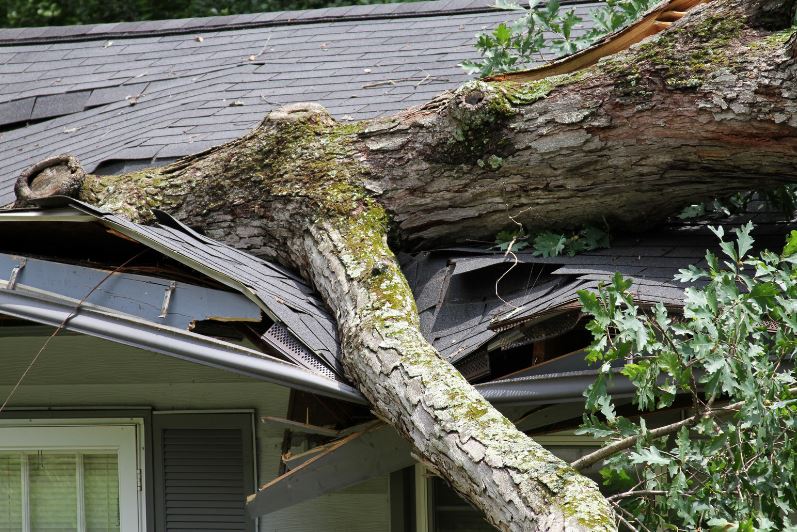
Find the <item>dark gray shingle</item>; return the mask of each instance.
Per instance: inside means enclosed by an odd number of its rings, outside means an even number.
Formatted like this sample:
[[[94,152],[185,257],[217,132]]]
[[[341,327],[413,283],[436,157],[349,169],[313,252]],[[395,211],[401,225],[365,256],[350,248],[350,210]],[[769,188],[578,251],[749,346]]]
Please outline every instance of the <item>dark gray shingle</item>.
[[[26,121],[30,119],[31,114],[34,104],[35,98],[28,98],[17,101],[2,103],[0,105],[0,125],[7,125]]]
[[[89,90],[62,94],[58,94],[46,96],[40,96],[36,98],[31,117],[32,120],[66,115],[79,112],[85,108],[91,94]]]

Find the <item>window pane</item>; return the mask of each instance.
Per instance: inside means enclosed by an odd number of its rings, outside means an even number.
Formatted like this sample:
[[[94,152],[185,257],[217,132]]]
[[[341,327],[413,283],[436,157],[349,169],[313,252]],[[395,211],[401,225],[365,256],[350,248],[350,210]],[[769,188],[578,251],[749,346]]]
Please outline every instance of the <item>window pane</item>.
[[[28,454],[31,530],[38,532],[76,532],[77,528],[76,471],[77,456],[60,454]]]
[[[86,528],[87,532],[119,532],[119,489],[117,456],[113,454],[92,455],[83,455],[84,477],[84,500]]]
[[[22,528],[21,473],[20,453],[0,453],[0,532],[20,532]]]
[[[434,532],[490,532],[494,530],[483,518],[480,513],[467,503],[440,478],[435,477],[432,482],[434,506]]]

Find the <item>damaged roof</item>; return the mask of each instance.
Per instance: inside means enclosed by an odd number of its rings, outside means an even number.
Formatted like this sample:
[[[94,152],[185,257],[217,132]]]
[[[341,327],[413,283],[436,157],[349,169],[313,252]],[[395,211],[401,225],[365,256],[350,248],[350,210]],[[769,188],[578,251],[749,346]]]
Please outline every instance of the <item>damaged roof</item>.
[[[423,333],[439,352],[472,380],[492,374],[486,362],[488,352],[513,349],[558,336],[575,328],[581,319],[578,291],[597,290],[599,285],[609,283],[616,271],[633,281],[630,291],[640,305],[663,304],[670,307],[682,307],[685,285],[674,280],[675,274],[691,265],[704,266],[707,249],[719,253],[718,239],[705,224],[673,224],[642,235],[619,237],[608,247],[571,256],[543,257],[526,252],[516,253],[517,261],[501,252],[470,248],[459,248],[426,252],[402,257],[404,269],[417,300]],[[794,224],[778,223],[760,223],[754,232],[759,246],[777,249],[783,245],[783,236]]]
[[[490,7],[491,0],[442,0],[430,2],[342,7],[308,11],[68,27],[0,29],[0,158],[0,207],[13,201],[13,184],[19,173],[42,159],[65,152],[77,156],[87,171],[108,174],[164,164],[241,136],[275,107],[299,101],[319,101],[339,120],[356,120],[392,113],[423,102],[467,79],[457,63],[476,58],[472,36],[514,16]],[[588,371],[581,357],[572,356],[588,342],[573,331],[583,331],[583,317],[578,308],[578,290],[594,290],[618,271],[633,279],[633,291],[639,302],[680,306],[684,287],[672,279],[679,269],[701,261],[706,249],[716,247],[716,239],[705,227],[684,225],[614,241],[611,248],[568,257],[543,258],[519,252],[517,261],[486,249],[465,248],[431,251],[401,259],[417,300],[423,333],[441,353],[473,381],[524,379],[557,387],[563,376]],[[267,330],[258,330],[258,340],[287,360],[359,398],[344,379],[334,319],[313,290],[296,274],[200,235],[161,212],[156,226],[143,226],[73,201],[69,208],[244,295],[267,316]],[[594,2],[572,2],[589,29],[588,11],[599,5]],[[549,361],[567,356],[575,366],[563,371]],[[57,221],[60,210],[43,210],[41,215]],[[574,339],[551,347],[542,344],[565,337]]]
[[[454,88],[468,78],[457,63],[478,57],[473,47],[474,34],[515,17],[513,13],[490,8],[491,0],[443,0],[428,2],[367,5],[299,11],[191,19],[43,28],[0,29],[0,157],[5,162],[0,170],[0,206],[13,202],[13,182],[22,170],[48,157],[67,152],[77,157],[87,171],[108,174],[166,163],[236,138],[257,125],[270,110],[292,102],[311,101],[323,104],[337,120],[355,120],[393,113],[425,102],[444,90]],[[576,11],[583,16],[597,3],[574,3]]]
[[[140,225],[74,200],[69,200],[67,208],[47,209],[21,209],[0,211],[0,282],[4,285],[3,295],[18,296],[0,305],[0,313],[41,322],[42,315],[31,310],[38,301],[32,301],[27,314],[18,312],[19,297],[44,298],[46,303],[69,301],[111,312],[116,318],[128,316],[151,323],[150,329],[166,326],[180,331],[191,330],[203,319],[197,313],[212,313],[204,318],[224,322],[254,322],[263,326],[253,333],[268,353],[273,353],[309,372],[300,388],[357,401],[362,397],[347,384],[339,360],[339,347],[335,324],[327,309],[312,289],[298,276],[276,264],[256,258],[199,234],[162,212],[156,213],[159,223],[153,226]],[[109,272],[109,251],[102,249],[93,255],[85,249],[111,247],[108,238],[136,242],[216,282],[213,286],[225,287],[243,295],[257,311],[256,315],[233,299],[225,307],[233,315],[212,316],[214,310],[231,297],[225,293],[167,280],[176,276],[172,268],[146,265],[145,271],[155,270],[157,277],[144,277],[124,273],[124,268]],[[66,230],[77,251],[71,257],[53,243],[64,236],[53,231],[52,223],[71,226]],[[90,232],[74,225],[99,224],[105,232]],[[123,327],[115,322],[102,334],[112,336]],[[91,240],[84,249],[80,249],[81,240]],[[170,305],[182,306],[182,311],[170,310]],[[74,266],[59,266],[63,260]],[[43,231],[33,232],[37,226],[43,226]],[[138,247],[134,258],[142,255]],[[20,293],[16,285],[26,288]]]

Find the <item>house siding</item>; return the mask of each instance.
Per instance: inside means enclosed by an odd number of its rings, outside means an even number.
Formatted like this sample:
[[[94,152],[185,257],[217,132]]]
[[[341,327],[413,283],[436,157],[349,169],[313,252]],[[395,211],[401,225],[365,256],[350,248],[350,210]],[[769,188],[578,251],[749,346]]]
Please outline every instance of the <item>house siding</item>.
[[[257,483],[262,484],[277,476],[282,442],[282,431],[259,421],[262,416],[285,417],[290,393],[287,388],[257,381],[227,372],[84,336],[69,335],[52,340],[8,405],[14,409],[53,407],[62,408],[110,408],[151,407],[154,411],[229,410],[255,410],[255,428]],[[258,530],[272,532],[366,532],[389,531],[389,497],[387,476],[365,482],[357,486],[279,511],[260,519]],[[0,359],[4,368],[0,375],[0,397],[4,398],[44,341],[44,336],[0,337]]]

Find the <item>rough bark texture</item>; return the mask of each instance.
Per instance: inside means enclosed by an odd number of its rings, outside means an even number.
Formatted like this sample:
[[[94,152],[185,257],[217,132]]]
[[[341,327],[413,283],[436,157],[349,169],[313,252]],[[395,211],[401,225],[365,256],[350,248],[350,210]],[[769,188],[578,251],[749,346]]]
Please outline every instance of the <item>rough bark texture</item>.
[[[756,4],[734,0],[717,0],[691,13],[655,39],[577,74],[525,84],[473,82],[418,109],[391,118],[352,125],[335,124],[321,107],[311,105],[295,106],[271,114],[258,129],[240,140],[162,168],[113,177],[86,176],[80,198],[144,221],[149,207],[159,206],[216,238],[299,269],[315,285],[338,319],[346,370],[380,416],[396,427],[441,474],[500,530],[614,530],[613,512],[595,485],[521,433],[482,398],[422,337],[412,295],[387,242],[389,232],[400,246],[420,247],[472,238],[491,238],[512,216],[531,226],[568,226],[606,218],[628,224],[652,223],[687,203],[716,194],[775,184],[796,179],[797,89],[791,32],[772,33],[771,15],[787,4],[766,0]]]
[[[530,227],[570,226],[605,220],[632,229],[647,227],[678,211],[685,204],[732,192],[770,186],[797,178],[794,157],[797,146],[797,98],[795,61],[785,43],[791,18],[782,17],[776,33],[745,24],[745,17],[757,20],[760,13],[791,12],[793,2],[727,2],[719,1],[697,7],[663,34],[580,72],[530,83],[472,83],[417,110],[369,125],[360,148],[375,176],[374,190],[381,191],[380,201],[392,212],[407,246],[425,246],[463,238],[492,239],[495,226],[508,225],[508,214]]]

